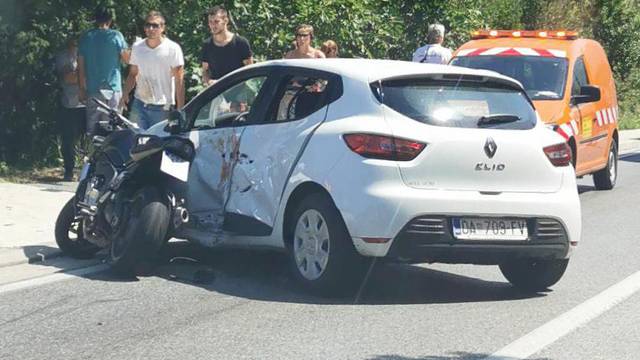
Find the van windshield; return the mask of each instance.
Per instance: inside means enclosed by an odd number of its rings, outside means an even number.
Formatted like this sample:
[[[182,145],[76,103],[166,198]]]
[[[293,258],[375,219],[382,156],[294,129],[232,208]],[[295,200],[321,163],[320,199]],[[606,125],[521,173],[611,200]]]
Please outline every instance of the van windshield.
[[[397,112],[414,120],[431,125],[447,127],[475,128],[518,129],[529,129],[535,126],[537,119],[534,108],[524,92],[501,83],[486,81],[461,81],[426,79],[404,79],[400,80],[390,80],[382,82],[382,92],[378,88],[378,83],[372,83],[372,89],[382,103]]]
[[[533,56],[486,56],[469,56],[457,57],[452,60],[451,65],[461,66],[469,68],[491,70],[520,81],[528,95],[533,100],[558,100],[564,98],[564,93],[568,64],[565,58]]]

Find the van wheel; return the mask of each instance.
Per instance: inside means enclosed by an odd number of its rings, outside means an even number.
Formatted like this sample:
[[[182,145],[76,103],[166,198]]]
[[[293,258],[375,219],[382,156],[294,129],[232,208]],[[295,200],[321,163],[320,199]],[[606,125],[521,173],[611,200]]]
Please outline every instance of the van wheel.
[[[321,295],[343,295],[356,290],[356,282],[362,279],[366,265],[365,258],[357,253],[355,249],[345,224],[338,210],[328,197],[319,193],[314,193],[304,198],[299,204],[290,223],[292,227],[289,253],[292,272],[296,282],[309,292]]]
[[[569,259],[540,260],[536,259],[517,259],[499,265],[501,271],[505,278],[515,287],[527,291],[533,291],[535,292],[542,291],[555,284],[561,279],[568,265]]]
[[[607,166],[593,174],[593,179],[596,190],[608,190],[612,189],[615,185],[617,180],[618,170],[618,151],[616,142],[612,141],[608,156]]]

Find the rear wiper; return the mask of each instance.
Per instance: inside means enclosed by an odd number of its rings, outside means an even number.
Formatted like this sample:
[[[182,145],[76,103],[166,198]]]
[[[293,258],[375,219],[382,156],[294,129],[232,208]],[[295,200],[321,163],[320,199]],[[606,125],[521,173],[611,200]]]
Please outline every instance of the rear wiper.
[[[521,120],[520,116],[508,114],[491,114],[493,115],[488,115],[480,117],[477,122],[478,127],[485,125],[515,122]]]

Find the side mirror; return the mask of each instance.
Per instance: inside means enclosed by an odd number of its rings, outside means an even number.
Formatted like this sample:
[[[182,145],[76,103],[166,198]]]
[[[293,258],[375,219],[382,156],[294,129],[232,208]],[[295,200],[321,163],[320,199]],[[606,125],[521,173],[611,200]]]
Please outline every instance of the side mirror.
[[[172,110],[169,115],[168,122],[164,129],[167,132],[173,135],[181,133],[183,127],[186,122],[184,112],[177,110]]]
[[[591,85],[580,86],[580,91],[579,95],[575,95],[571,97],[571,101],[573,105],[577,105],[583,103],[587,103],[599,101],[601,98],[601,93],[599,87]]]

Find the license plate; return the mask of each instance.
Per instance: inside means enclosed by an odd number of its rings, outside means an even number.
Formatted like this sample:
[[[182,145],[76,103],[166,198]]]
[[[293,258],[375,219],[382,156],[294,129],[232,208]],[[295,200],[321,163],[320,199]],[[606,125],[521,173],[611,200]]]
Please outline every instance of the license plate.
[[[497,218],[452,218],[453,235],[458,239],[469,240],[526,240],[528,237],[527,220],[519,219]]]
[[[189,165],[189,161],[184,160],[164,150],[163,152],[160,169],[161,171],[170,175],[184,182],[188,181]]]
[[[88,162],[84,163],[84,164],[80,174],[79,181],[80,182],[84,180],[87,176],[89,172],[90,167],[90,163]]]

